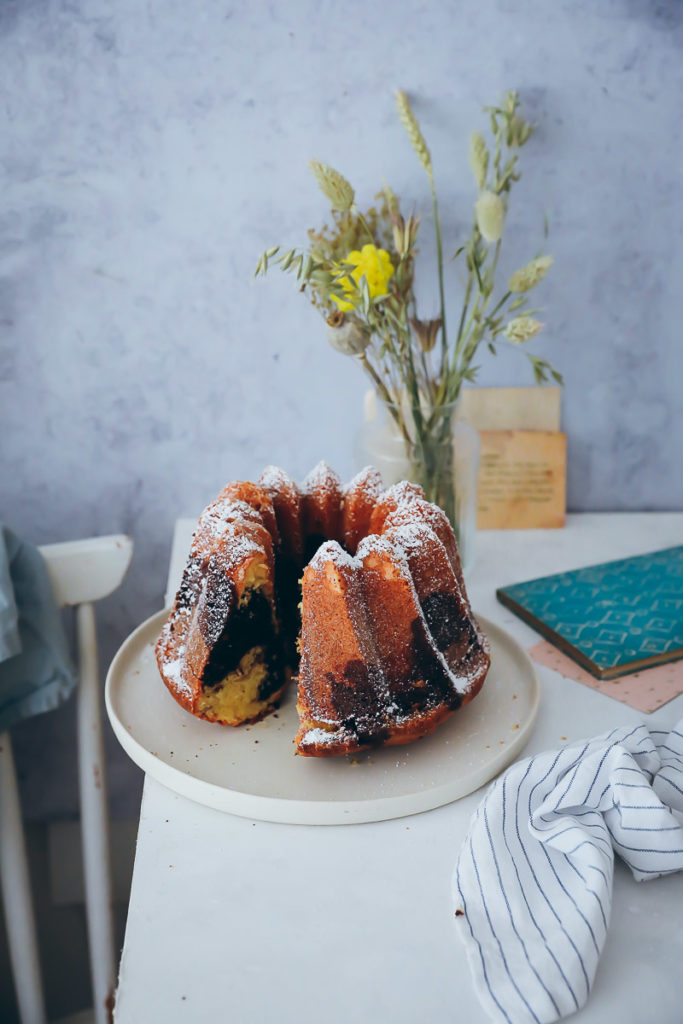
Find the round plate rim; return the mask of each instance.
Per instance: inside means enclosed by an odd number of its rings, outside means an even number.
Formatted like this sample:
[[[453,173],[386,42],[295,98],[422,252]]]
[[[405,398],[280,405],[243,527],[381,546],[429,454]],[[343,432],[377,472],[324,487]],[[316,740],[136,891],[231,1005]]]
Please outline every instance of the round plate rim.
[[[115,709],[112,695],[121,663],[142,635],[152,631],[152,626],[158,633],[170,610],[164,609],[147,618],[125,639],[110,664],[105,683],[105,705],[111,726],[120,744],[131,759],[146,773],[172,791],[204,806],[251,819],[287,824],[326,825],[369,823],[397,818],[434,809],[467,796],[492,779],[511,763],[526,744],[535,724],[540,704],[540,685],[535,666],[525,649],[504,629],[485,617],[475,612],[476,617],[486,635],[497,634],[497,641],[511,648],[527,669],[531,691],[531,709],[512,741],[470,775],[464,789],[458,790],[459,778],[417,793],[366,799],[357,801],[305,800],[249,794],[212,783],[188,774],[157,757],[135,738],[119,719]]]

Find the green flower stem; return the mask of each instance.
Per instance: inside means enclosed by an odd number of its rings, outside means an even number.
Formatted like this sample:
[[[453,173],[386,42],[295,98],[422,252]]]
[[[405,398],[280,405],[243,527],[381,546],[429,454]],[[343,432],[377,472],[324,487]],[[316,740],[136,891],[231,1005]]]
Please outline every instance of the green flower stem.
[[[429,435],[423,438],[420,447],[406,448],[413,466],[413,478],[422,485],[428,500],[437,503],[443,508],[457,533],[457,506],[456,489],[457,483],[454,470],[454,449],[452,433],[453,417],[453,409],[441,407],[432,411],[439,416],[439,421]]]
[[[441,329],[441,376],[443,376],[447,365],[447,351],[448,347],[447,338],[446,315],[443,268],[443,250],[438,204],[433,174],[430,169],[429,175],[436,241],[440,303]]]
[[[403,331],[404,350],[406,355],[406,370],[403,379],[410,396],[412,407],[412,414],[415,427],[416,441],[423,448],[424,426],[424,421],[421,408],[419,390],[417,386],[417,379],[410,335],[409,331]]]
[[[500,180],[500,164],[502,152],[502,133],[499,125],[495,138],[494,166],[497,180]]]
[[[426,353],[422,350],[420,350],[420,359],[422,368],[424,388],[428,395],[429,399],[433,405],[436,400],[436,394],[428,359],[428,353]]]
[[[488,316],[486,321],[490,322],[494,318],[496,314],[510,297],[512,293],[507,290],[503,296]]]
[[[473,306],[461,335],[456,345],[450,369],[448,381],[450,385],[452,375],[462,378],[462,368],[459,364],[459,361],[463,347],[467,339],[470,335],[474,320],[478,312],[478,306],[482,293],[478,287],[477,295]]]
[[[500,195],[504,191],[508,190],[509,183],[510,183],[515,170],[516,157],[509,168],[504,174],[496,188],[496,193]]]
[[[494,281],[502,243],[502,237],[496,244],[491,271],[491,280]],[[484,312],[490,299],[491,293],[489,293],[485,300],[484,304],[482,308],[482,313]]]
[[[468,276],[468,280],[465,293],[461,315],[456,338],[456,346],[461,339],[469,306],[474,278],[474,273],[470,270]]]
[[[356,207],[355,212],[359,220],[363,226],[368,236],[370,243],[374,245],[375,241],[374,237],[365,217],[361,211]]]
[[[445,372],[442,371],[440,375],[440,383],[435,404],[441,405],[446,400],[446,396],[451,382],[451,378],[456,366],[458,353],[461,345],[461,339],[463,335],[463,331],[469,307],[474,280],[474,274],[471,269],[468,274],[468,278],[463,305],[456,338],[456,342],[454,356],[450,368]]]
[[[487,296],[479,286],[477,296],[466,326],[456,344],[456,348],[450,372],[455,375],[456,371],[461,383],[464,378],[464,373],[470,366],[475,353],[477,346],[474,347],[469,357],[464,363],[458,366],[457,362],[463,351],[466,339],[470,336],[473,318],[477,317],[483,323],[487,324],[499,309],[509,296],[509,292],[503,297],[488,317],[483,317],[490,299],[490,292]],[[499,239],[495,247],[490,276],[494,280],[500,253],[502,240]]]

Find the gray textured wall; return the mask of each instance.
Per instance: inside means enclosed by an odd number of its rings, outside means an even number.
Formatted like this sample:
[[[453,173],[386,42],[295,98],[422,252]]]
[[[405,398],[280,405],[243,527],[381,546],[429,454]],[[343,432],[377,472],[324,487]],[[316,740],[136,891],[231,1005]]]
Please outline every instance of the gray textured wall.
[[[368,202],[385,175],[399,194],[428,210],[425,181],[394,114],[393,88],[409,91],[432,149],[450,249],[469,222],[474,195],[466,158],[466,137],[481,121],[480,106],[516,86],[539,130],[523,153],[524,177],[513,198],[504,274],[536,252],[546,214],[556,266],[543,292],[547,330],[538,350],[565,374],[564,423],[569,435],[569,505],[575,509],[678,508],[683,504],[680,456],[681,299],[683,4],[674,0],[469,0],[436,3],[294,0],[290,4],[105,0],[1,1],[0,10],[0,428],[3,436],[0,516],[37,543],[124,530],[136,538],[135,563],[123,590],[101,608],[105,660],[129,630],[161,604],[173,519],[201,508],[227,479],[254,474],[268,461],[301,476],[321,456],[346,474],[365,383],[358,368],[327,347],[319,319],[286,279],[251,282],[256,255],[271,242],[299,243],[326,212],[305,164],[313,154],[341,168]],[[17,731],[31,812],[58,813],[74,808],[71,710],[65,710]],[[515,355],[482,365],[482,384],[528,382],[527,366]],[[134,808],[135,780],[122,755],[112,763],[115,806],[121,814]],[[424,311],[434,298],[432,257],[425,232]],[[451,278],[452,309],[458,305],[457,281]]]

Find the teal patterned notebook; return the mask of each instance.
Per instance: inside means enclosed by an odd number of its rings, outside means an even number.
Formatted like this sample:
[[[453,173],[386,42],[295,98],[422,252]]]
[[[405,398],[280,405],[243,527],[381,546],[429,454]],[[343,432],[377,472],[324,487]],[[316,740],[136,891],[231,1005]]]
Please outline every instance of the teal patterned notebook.
[[[635,557],[606,563],[497,589],[497,598],[597,678],[608,679],[664,662],[683,658],[683,545]]]

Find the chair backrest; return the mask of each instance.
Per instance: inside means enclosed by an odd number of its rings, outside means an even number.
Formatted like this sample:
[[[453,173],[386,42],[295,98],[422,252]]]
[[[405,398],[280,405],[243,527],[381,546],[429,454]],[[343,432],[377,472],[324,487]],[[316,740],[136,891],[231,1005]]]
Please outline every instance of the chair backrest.
[[[123,534],[48,545],[40,548],[48,569],[56,601],[59,607],[94,602],[107,596],[117,589],[124,577],[131,560],[133,548],[132,540]]]
[[[41,548],[58,606],[76,606],[79,684],[77,698],[79,781],[88,940],[96,1024],[106,1024],[111,1019],[115,974],[106,780],[94,610],[92,603],[111,594],[122,582],[132,557],[133,543],[124,534],[50,545]],[[14,981],[22,1024],[42,1024],[46,1019],[23,829],[10,736],[6,733],[0,735],[0,872]]]

